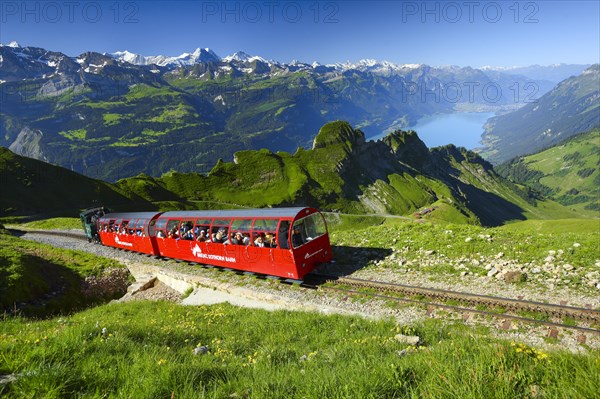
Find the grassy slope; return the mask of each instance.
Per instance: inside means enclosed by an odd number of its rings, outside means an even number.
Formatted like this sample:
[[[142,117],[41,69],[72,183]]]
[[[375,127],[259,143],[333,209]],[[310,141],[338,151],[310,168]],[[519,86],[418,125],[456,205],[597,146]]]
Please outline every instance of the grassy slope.
[[[371,321],[358,318],[283,311],[271,312],[236,308],[226,305],[192,307],[148,302],[107,305],[58,319],[40,321],[6,318],[0,322],[0,351],[3,355],[0,374],[19,374],[17,381],[0,386],[0,394],[7,397],[169,397],[173,394],[178,398],[217,397],[247,397],[364,398],[397,397],[447,398],[448,392],[464,399],[526,397],[534,390],[548,397],[593,397],[600,387],[594,371],[600,363],[600,354],[596,350],[584,355],[545,351],[492,338],[487,329],[444,324],[432,319],[417,325],[397,325],[391,321]],[[340,248],[392,248],[416,258],[428,257],[423,250],[433,249],[449,263],[465,256],[492,258],[500,251],[507,253],[504,259],[519,258],[521,262],[541,263],[550,250],[565,249],[562,260],[571,264],[582,274],[591,269],[598,252],[597,220],[527,221],[491,229],[465,225],[411,223],[399,218],[355,215],[351,216],[329,214],[328,218],[334,244]],[[22,293],[39,286],[36,262],[26,259],[27,251],[34,250],[38,257],[63,265],[78,274],[96,273],[105,263],[98,264],[97,258],[26,242],[16,238],[1,237],[0,262],[11,261],[12,268],[4,268],[19,278],[0,280],[0,287],[13,280],[14,293]],[[419,335],[423,344],[417,349],[398,342],[393,337],[398,333]],[[449,267],[423,267],[434,277],[439,273],[461,273]],[[202,345],[209,347],[207,354],[193,355],[194,349]],[[386,262],[365,267],[399,267]],[[397,354],[407,348],[404,357]]]
[[[2,194],[0,198],[0,214],[17,213],[41,213],[62,212],[71,214],[79,209],[99,203],[117,208],[123,208],[131,205],[136,201],[144,202],[138,197],[129,195],[108,183],[83,176],[60,167],[29,158],[19,156],[0,146],[0,181],[2,181]]]
[[[593,377],[599,361],[598,354],[577,355],[561,352],[549,353],[520,344],[488,338],[485,332],[462,326],[445,326],[434,320],[415,326],[397,326],[391,321],[371,321],[354,317],[330,316],[284,311],[271,312],[237,308],[227,305],[189,307],[164,303],[143,302],[107,305],[58,320],[29,323],[16,319],[4,321],[0,341],[4,361],[0,367],[0,374],[19,373],[17,381],[0,387],[0,393],[9,398],[26,397],[84,397],[269,398],[385,398],[398,397],[447,398],[449,393],[458,398],[483,398],[531,397],[532,392],[539,392],[546,397],[594,397],[599,389],[598,380]],[[394,340],[397,333],[419,335],[423,343],[417,349]],[[206,345],[208,353],[194,355],[194,348]],[[404,357],[397,354],[406,348]]]
[[[82,280],[87,276],[100,274],[106,268],[123,267],[116,261],[91,255],[83,252],[55,248],[48,245],[27,241],[11,236],[4,230],[0,229],[0,310],[12,310],[17,303],[21,314],[46,315],[54,313],[62,313],[81,308],[91,303],[97,303],[100,298],[83,296],[80,289]],[[52,292],[59,293],[53,296]]]
[[[569,284],[574,288],[595,291],[582,282],[582,276],[597,269],[596,264],[600,247],[600,225],[598,220],[567,219],[563,220],[532,220],[517,222],[504,226],[489,228],[461,224],[415,223],[400,219],[393,219],[360,221],[354,229],[347,226],[355,221],[353,215],[348,221],[344,215],[330,221],[332,242],[341,248],[368,247],[382,252],[394,250],[398,253],[395,259],[385,259],[379,266],[370,260],[367,267],[396,269],[406,267],[398,264],[397,260],[411,261],[415,268],[424,272],[439,271],[426,269],[433,259],[438,265],[445,265],[443,272],[456,277],[465,269],[456,266],[460,264],[468,266],[468,271],[484,276],[487,272],[484,266],[502,252],[502,259],[512,265],[535,265],[542,268],[549,251],[563,251],[559,262],[572,265],[576,268],[577,278],[573,277]],[[335,251],[337,262],[355,262],[353,251]],[[443,278],[443,274],[432,273],[433,278]],[[425,251],[435,251],[434,255],[428,255]],[[480,262],[476,265],[470,263],[474,259]],[[517,270],[519,266],[511,266]],[[574,247],[575,242],[580,246]]]
[[[598,169],[600,156],[600,129],[595,130],[579,135],[555,146],[535,154],[516,159],[499,167],[500,173],[520,184],[528,185],[534,188],[580,214],[589,216],[598,217],[600,209],[600,170]]]

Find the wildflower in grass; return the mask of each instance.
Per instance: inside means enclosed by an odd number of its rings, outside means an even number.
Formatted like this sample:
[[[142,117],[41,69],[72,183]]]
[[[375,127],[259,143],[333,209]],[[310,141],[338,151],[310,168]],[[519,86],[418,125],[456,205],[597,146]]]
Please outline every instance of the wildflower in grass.
[[[159,359],[157,363],[159,366],[164,364],[168,362],[166,360],[161,358],[162,359]]]

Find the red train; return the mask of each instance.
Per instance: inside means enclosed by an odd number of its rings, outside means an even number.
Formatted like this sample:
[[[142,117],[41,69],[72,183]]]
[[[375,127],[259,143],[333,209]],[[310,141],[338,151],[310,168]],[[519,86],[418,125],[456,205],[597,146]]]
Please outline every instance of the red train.
[[[321,213],[315,208],[281,208],[237,210],[191,211],[116,213],[108,213],[98,218],[96,226],[100,240],[105,245],[157,256],[294,279],[302,279],[319,264],[328,262],[332,259],[331,248],[326,223]]]

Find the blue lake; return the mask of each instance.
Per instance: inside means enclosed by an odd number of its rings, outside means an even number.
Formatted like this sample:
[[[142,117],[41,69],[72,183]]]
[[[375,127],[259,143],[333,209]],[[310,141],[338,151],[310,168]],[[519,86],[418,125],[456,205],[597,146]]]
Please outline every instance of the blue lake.
[[[473,149],[480,146],[481,135],[484,131],[483,126],[487,120],[495,114],[491,112],[465,112],[463,113],[441,114],[426,117],[419,119],[415,125],[403,130],[412,130],[416,131],[421,140],[430,148],[450,144],[464,147],[468,149]],[[366,138],[369,140],[377,140],[386,136],[388,133]]]

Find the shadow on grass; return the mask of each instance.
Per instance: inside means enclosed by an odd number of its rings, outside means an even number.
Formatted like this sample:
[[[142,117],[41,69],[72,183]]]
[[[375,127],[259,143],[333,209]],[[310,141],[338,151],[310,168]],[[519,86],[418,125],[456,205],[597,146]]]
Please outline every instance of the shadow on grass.
[[[110,298],[94,297],[82,295],[82,289],[84,278],[73,270],[63,265],[48,260],[32,251],[20,252],[14,252],[8,257],[0,255],[0,291],[2,295],[0,299],[0,311],[8,314],[31,318],[42,318],[71,313],[77,311],[106,302]]]
[[[334,262],[321,265],[315,270],[315,273],[339,276],[347,276],[376,262],[384,259],[393,253],[392,248],[371,248],[347,246],[339,246],[332,246],[332,250]]]

